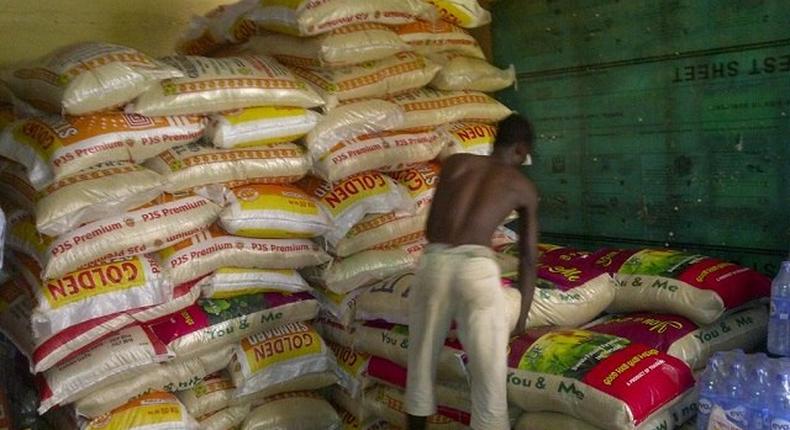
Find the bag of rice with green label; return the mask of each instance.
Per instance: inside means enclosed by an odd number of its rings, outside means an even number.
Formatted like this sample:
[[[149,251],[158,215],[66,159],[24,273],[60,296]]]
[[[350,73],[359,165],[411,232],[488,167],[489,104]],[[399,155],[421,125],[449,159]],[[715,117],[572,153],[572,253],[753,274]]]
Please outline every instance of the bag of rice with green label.
[[[683,362],[648,346],[631,342],[627,339],[583,330],[533,331],[511,340],[508,363],[508,397],[510,402],[528,412],[555,412],[569,415],[600,427],[615,430],[632,430],[682,401],[684,397],[694,387],[694,379],[690,368]]]
[[[271,55],[283,64],[311,69],[327,67],[332,68],[343,67],[382,59],[412,49],[394,31],[385,25],[377,23],[359,23],[345,26],[315,37],[306,38],[274,33],[253,37],[245,47],[255,53]]]
[[[614,313],[645,311],[670,313],[686,317],[701,325],[711,324],[721,317],[725,311],[737,308],[752,301],[769,297],[771,279],[747,267],[713,258],[664,249],[625,250],[603,249],[592,254],[597,266],[613,274],[617,284],[615,299],[607,311]]]
[[[318,315],[318,303],[310,294],[304,293],[289,294],[283,293],[266,293],[225,299],[202,299],[195,305],[189,307],[180,312],[161,318],[148,324],[156,335],[180,358],[187,358],[215,348],[234,343],[247,336],[286,324],[311,320]]]
[[[287,324],[246,337],[237,345],[235,354],[228,369],[236,389],[235,398],[269,396],[304,388],[305,387],[293,388],[288,385],[301,378],[314,374],[334,373],[337,369],[337,363],[331,351],[315,329],[303,322],[296,322]],[[317,386],[310,389],[319,389],[325,386]]]
[[[330,220],[312,197],[298,187],[291,185],[250,184],[232,189],[227,197],[230,202],[220,215],[220,224],[229,233],[240,236],[260,238],[309,238],[324,235],[330,228]]]
[[[430,83],[441,67],[421,55],[410,52],[402,52],[390,57],[357,65],[334,69],[309,69],[291,66],[291,71],[297,76],[312,85],[319,93],[327,103],[364,98],[384,97],[420,88]]]
[[[321,119],[321,115],[313,111],[296,107],[288,107],[268,106],[266,107],[256,107],[214,114],[210,118],[208,129],[206,134],[215,147],[225,149],[242,148],[293,142],[303,137],[313,129]]]
[[[143,93],[132,103],[125,108],[127,112],[150,116],[197,114],[204,114],[258,106],[291,106],[309,108],[323,105],[323,100],[303,82],[293,76],[286,68],[270,57],[248,55],[239,57],[211,58],[192,56],[176,56],[164,57],[162,61],[184,73],[185,77],[167,80],[162,82]]]
[[[38,61],[30,68],[25,67],[17,69],[5,77],[8,85],[16,95],[38,108],[59,114],[82,115],[92,112],[107,110],[127,103],[161,81],[184,76],[183,72],[161,61],[156,60],[134,49],[114,44],[95,42],[84,42],[66,46],[55,51]]]
[[[754,307],[743,309],[725,314],[722,318],[710,325],[700,326],[688,319],[678,315],[647,313],[622,314],[605,316],[585,327],[588,330],[622,337],[642,344],[651,346],[661,351],[684,361],[693,369],[701,369],[705,367],[709,359],[715,352],[739,349],[749,351],[762,344],[768,323],[768,308],[764,305],[759,305]]]
[[[377,23],[389,25],[397,25],[413,22],[418,18],[429,19],[435,17],[435,11],[428,5],[418,0],[370,0],[362,2],[357,0],[326,0],[318,2],[307,0],[262,0],[248,17],[260,28],[274,32],[300,36],[311,36],[333,31],[348,25],[363,23]]]
[[[311,288],[297,271],[293,269],[250,269],[230,267],[225,267],[217,270],[212,274],[202,279],[199,283],[204,298],[211,298],[220,299],[253,294],[271,292],[282,292],[287,293],[310,292]]]

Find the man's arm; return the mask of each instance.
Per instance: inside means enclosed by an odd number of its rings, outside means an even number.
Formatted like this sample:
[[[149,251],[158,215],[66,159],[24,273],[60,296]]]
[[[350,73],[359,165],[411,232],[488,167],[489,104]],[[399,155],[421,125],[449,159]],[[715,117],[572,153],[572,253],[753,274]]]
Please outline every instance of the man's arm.
[[[537,191],[533,185],[529,184],[524,206],[519,209],[519,254],[520,258],[519,269],[519,286],[522,297],[520,315],[516,329],[518,333],[523,333],[526,329],[526,321],[533,301],[536,278],[536,268],[538,252],[537,246],[538,242],[538,227],[537,208],[538,202]]]

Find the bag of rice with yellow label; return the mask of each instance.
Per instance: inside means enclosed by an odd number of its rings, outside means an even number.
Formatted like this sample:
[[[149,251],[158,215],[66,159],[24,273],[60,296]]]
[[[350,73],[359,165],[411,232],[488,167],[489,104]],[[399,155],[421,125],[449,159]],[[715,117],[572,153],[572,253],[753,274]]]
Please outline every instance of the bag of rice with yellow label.
[[[98,265],[69,273],[62,277],[40,282],[32,286],[36,302],[32,317],[33,336],[39,339],[46,339],[47,334],[55,334],[67,328],[94,318],[143,307],[158,305],[172,298],[172,285],[165,277],[157,259],[152,254],[115,262]]]
[[[292,269],[254,269],[231,267],[225,267],[217,270],[212,274],[202,279],[199,283],[202,290],[202,296],[206,298],[214,298],[219,299],[266,292],[284,292],[288,293],[309,292],[311,288],[297,271]]]
[[[270,57],[249,55],[240,57],[210,58],[191,56],[172,56],[163,58],[162,61],[182,71],[186,77],[163,81],[142,94],[126,108],[127,112],[150,116],[196,114],[202,114],[258,106],[292,106],[308,108],[323,105],[323,100],[303,82],[297,79],[283,66]]]
[[[388,171],[399,170],[405,166],[409,166],[434,159],[444,147],[446,142],[446,137],[443,133],[430,129],[383,132],[356,137],[338,144],[324,155],[310,154],[317,158],[313,168],[316,174],[328,181],[334,183],[347,177],[360,173],[373,170],[384,170]]]
[[[290,67],[294,74],[314,86],[326,101],[339,101],[363,98],[383,97],[400,93],[425,86],[434,78],[440,67],[424,57],[411,52],[401,52],[391,57],[358,65],[334,69],[309,69],[298,67]]]
[[[403,187],[387,176],[378,172],[366,172],[345,179],[335,185],[312,176],[307,177],[297,184],[310,195],[317,199],[321,208],[331,217],[334,228],[325,235],[326,240],[333,244],[338,242],[350,229],[367,215],[377,213],[389,213],[395,211],[412,212],[414,207]]]
[[[511,110],[491,97],[483,93],[471,91],[443,91],[426,88],[389,98],[405,111],[404,117],[403,128],[437,127],[447,123],[463,121],[470,122],[497,123],[512,114]]]
[[[214,184],[225,184],[229,187],[253,183],[291,183],[299,180],[308,172],[310,165],[303,148],[295,144],[289,143],[254,148],[218,149],[205,144],[194,143],[187,145],[175,147],[147,161],[146,166],[164,176],[166,180],[165,191],[175,193]]]
[[[196,356],[183,359],[177,357],[169,361],[158,364],[142,373],[126,375],[127,377],[114,383],[92,391],[87,395],[79,399],[74,405],[79,415],[94,418],[105,414],[144,393],[154,390],[158,391],[177,392],[188,390],[197,385],[205,376],[219,371],[226,367],[230,361],[234,349],[229,345],[225,345],[200,354]]]
[[[485,55],[476,39],[468,33],[452,24],[442,21],[431,22],[425,21],[420,21],[396,27],[396,31],[403,41],[413,48],[415,52],[426,56],[442,52],[455,52],[472,58],[485,59]]]
[[[405,394],[403,391],[383,385],[379,385],[366,393],[363,402],[367,409],[374,415],[382,418],[391,424],[400,428],[408,428],[407,413],[405,407]],[[426,418],[426,429],[431,430],[468,430],[468,426],[442,413],[447,411],[443,410]]]
[[[346,140],[352,139],[358,136],[403,128],[404,112],[402,108],[393,102],[376,99],[361,100],[351,101],[333,108],[327,112],[317,126],[306,136],[305,141],[310,153],[319,156],[325,154],[338,144]]]
[[[228,407],[233,396],[235,387],[229,375],[226,371],[222,371],[206,376],[191,389],[179,392],[177,395],[192,416],[197,417],[201,417],[218,411]]]
[[[509,401],[528,412],[555,412],[570,415],[602,428],[632,430],[681,401],[695,386],[691,369],[680,360],[660,352],[656,349],[618,337],[582,330],[533,331],[512,340],[509,351],[507,384]]]
[[[21,209],[30,214],[35,213],[35,206],[37,198],[36,191],[30,183],[26,175],[24,167],[20,164],[8,160],[0,159],[0,198],[6,211],[10,210],[7,204],[8,203]]]
[[[344,326],[349,326],[354,322],[355,316],[356,299],[365,289],[359,288],[344,294],[333,292],[319,285],[315,285],[312,293],[321,305],[321,315],[329,317],[338,322]]]
[[[125,104],[165,79],[183,77],[184,73],[176,68],[154,59],[134,49],[114,44],[94,42],[85,42],[67,46],[54,51],[31,67],[19,68],[7,76],[6,82],[16,95],[38,108],[52,112],[79,115],[105,110]]]
[[[179,198],[169,195],[164,195],[133,211],[86,224],[61,236],[49,244],[43,275],[44,279],[56,278],[76,269],[99,262],[119,259],[157,251],[177,243],[205,229],[215,221],[222,208],[203,196],[189,195]]]
[[[701,325],[711,324],[721,317],[725,311],[737,308],[752,301],[767,298],[770,294],[770,278],[747,267],[709,257],[665,249],[621,250],[615,249],[602,249],[592,254],[598,268],[613,274],[616,282],[615,298],[608,310],[613,313],[641,311],[664,312],[686,317]]]
[[[425,239],[425,228],[428,212],[422,211],[415,215],[390,213],[381,215],[369,215],[364,218],[351,229],[344,238],[339,241],[334,251],[337,256],[345,258],[364,251],[375,249],[395,248]]]
[[[283,64],[311,69],[326,67],[333,68],[348,66],[382,59],[412,49],[394,31],[385,25],[376,23],[358,23],[345,26],[318,36],[306,38],[274,33],[253,37],[245,47],[255,53],[271,55]]]
[[[449,138],[448,143],[438,158],[443,160],[452,155],[459,153],[488,156],[492,152],[497,133],[497,129],[495,125],[480,123],[462,122],[458,122],[450,125],[447,131]]]
[[[430,207],[439,178],[441,166],[436,162],[427,162],[413,165],[406,169],[388,173],[390,177],[396,180],[400,184],[405,187],[415,204],[418,213],[426,212]]]
[[[160,252],[169,279],[176,284],[199,278],[225,267],[268,269],[297,269],[323,264],[331,258],[315,243],[307,239],[266,239],[231,236],[217,226],[195,235]]]
[[[249,397],[253,395],[263,397],[293,391],[286,385],[291,381],[310,374],[335,372],[337,365],[334,355],[315,329],[303,322],[288,324],[244,338],[236,347],[236,352],[229,367],[230,374],[236,389],[235,397]],[[316,386],[311,389],[324,388]]]
[[[338,363],[338,372],[339,380],[338,385],[344,389],[352,398],[357,399],[361,397],[365,390],[372,386],[372,382],[367,378],[368,364],[371,359],[370,355],[362,352],[355,351],[351,348],[330,342],[329,345],[334,353]]]
[[[330,230],[330,220],[314,199],[301,189],[291,185],[276,185],[253,184],[234,188],[228,195],[229,203],[220,215],[220,225],[231,234],[248,237],[267,238],[306,238],[320,236]]]
[[[136,325],[122,330],[85,350],[81,351],[70,359],[46,371],[39,376],[39,393],[41,402],[38,411],[41,415],[54,406],[68,404],[84,396],[90,392],[129,376],[149,370],[159,362],[169,359],[172,355],[161,341],[146,328]]]
[[[60,116],[50,115],[19,120],[9,131],[11,139],[0,143],[0,155],[9,151],[5,146],[12,145],[25,152],[27,160],[19,161],[30,169],[35,169],[39,163],[52,170],[55,180],[106,162],[117,162],[124,161],[139,163],[177,145],[183,145],[200,139],[204,134],[205,118],[192,116],[147,117],[119,112],[107,112],[81,116]]]
[[[423,0],[428,3],[432,4],[438,11],[442,19],[446,21],[465,28],[477,28],[491,23],[491,13],[479,5],[478,0]]]
[[[255,403],[255,407],[241,426],[241,430],[269,430],[273,429],[294,430],[341,430],[340,420],[336,412],[329,403],[320,394],[310,391],[298,391],[300,392],[285,393],[272,396]]]
[[[350,0],[326,0],[318,2],[307,0],[261,0],[256,9],[250,13],[249,18],[261,29],[298,36],[311,36],[328,32],[353,24],[364,23],[377,23],[389,25],[396,25],[408,23],[420,18],[428,19],[435,16],[435,10],[418,0],[370,0],[366,1]]]
[[[296,141],[312,130],[321,119],[321,115],[313,111],[296,107],[272,107],[255,107],[212,115],[207,134],[210,140],[216,147],[227,149],[271,145]]]
[[[93,167],[87,170],[59,179],[42,190],[36,203],[36,224],[39,232],[54,237],[73,230],[81,225],[117,215],[146,203],[160,195],[164,186],[164,179],[156,172],[128,162],[112,162]]]
[[[198,430],[200,427],[174,395],[166,392],[155,391],[143,395],[114,410],[110,413],[96,418],[87,424],[82,430]]]
[[[513,85],[516,79],[515,67],[511,65],[508,69],[500,69],[479,58],[470,57],[454,52],[444,52],[429,55],[428,58],[443,67],[436,75],[429,85],[434,88],[447,91],[468,90],[489,93],[497,92]]]

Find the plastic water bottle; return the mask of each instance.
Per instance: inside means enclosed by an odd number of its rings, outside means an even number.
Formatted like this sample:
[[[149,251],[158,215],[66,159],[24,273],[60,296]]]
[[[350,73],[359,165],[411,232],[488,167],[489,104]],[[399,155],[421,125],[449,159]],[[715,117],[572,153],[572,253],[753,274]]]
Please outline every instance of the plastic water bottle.
[[[771,405],[771,421],[770,430],[790,430],[790,361],[782,359],[779,365],[780,369],[776,372],[773,393],[773,401]]]
[[[743,351],[736,351],[727,368],[729,374],[725,377],[723,392],[718,404],[725,413],[728,420],[739,427],[744,429],[748,428],[749,421],[747,405],[750,402],[747,394],[747,386],[749,383],[747,375],[747,358]]]
[[[784,261],[781,266],[780,271],[772,282],[771,307],[768,332],[768,351],[773,354],[781,356],[790,356],[790,261]]]
[[[749,380],[747,385],[748,395],[748,421],[750,424],[749,429],[758,430],[770,430],[770,404],[772,400],[772,382],[776,375],[772,361],[764,354],[760,353],[750,357],[749,370]]]
[[[697,425],[697,430],[707,430],[711,412],[715,406],[719,403],[721,397],[719,393],[724,382],[724,370],[727,363],[727,354],[719,352],[715,354],[709,361],[708,365],[702,375],[699,385],[699,395]]]

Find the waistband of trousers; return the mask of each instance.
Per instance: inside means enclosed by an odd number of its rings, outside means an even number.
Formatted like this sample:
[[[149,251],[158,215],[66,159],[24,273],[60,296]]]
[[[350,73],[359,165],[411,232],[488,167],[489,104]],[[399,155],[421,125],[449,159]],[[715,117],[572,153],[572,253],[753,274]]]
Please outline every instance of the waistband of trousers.
[[[456,246],[439,243],[431,243],[426,246],[424,253],[429,254],[438,253],[450,255],[462,255],[470,257],[481,257],[495,259],[495,252],[490,247],[481,245],[471,244],[458,245]]]

